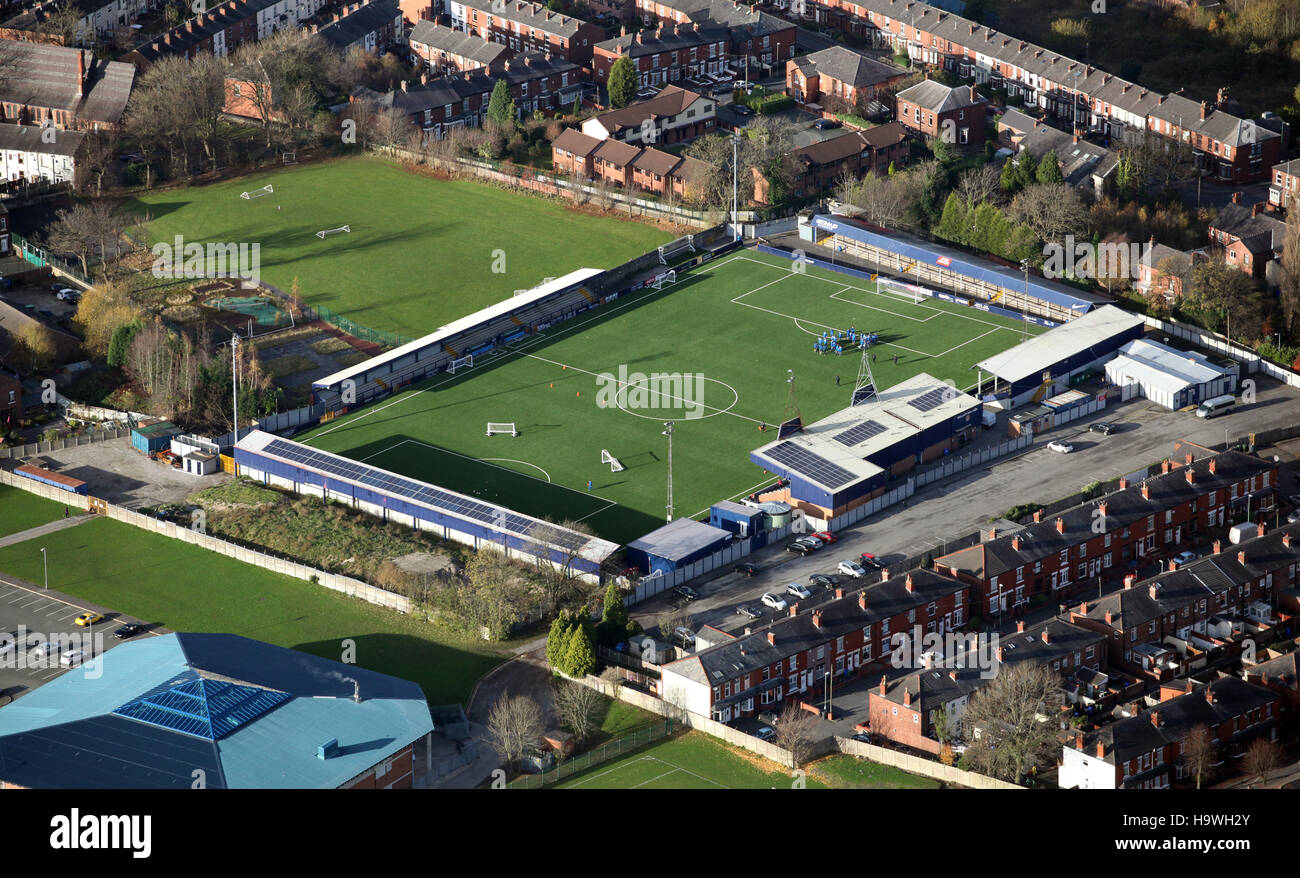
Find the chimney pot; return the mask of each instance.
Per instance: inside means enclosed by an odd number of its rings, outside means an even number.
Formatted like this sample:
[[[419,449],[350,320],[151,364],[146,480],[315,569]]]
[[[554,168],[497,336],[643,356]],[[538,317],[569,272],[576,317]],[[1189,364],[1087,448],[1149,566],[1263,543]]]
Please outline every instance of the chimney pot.
[[[1132,588],[1137,579],[1137,575],[1134,573],[1129,573],[1124,578],[1124,589]]]
[[[1005,657],[1006,651],[1005,647],[999,647],[997,655],[1000,663],[1005,661]]]
[[[1125,490],[1129,486],[1127,478],[1119,478],[1118,490]]]
[[[1161,586],[1159,583],[1154,583],[1149,586],[1149,597],[1153,600],[1157,600],[1160,592]]]
[[[1042,642],[1046,644],[1051,644],[1051,635],[1050,630],[1044,628],[1041,635]]]
[[[861,610],[866,610],[868,606],[866,594],[865,590],[859,593],[858,604]]]
[[[1208,108],[1208,102],[1202,101],[1200,105],[1200,118],[1202,121],[1206,119]]]
[[[844,589],[841,587],[837,587],[835,590],[835,595],[836,599],[842,599],[844,596]]]
[[[1023,633],[1025,629],[1025,622],[1022,620],[1017,622],[1017,633]]]
[[[1216,698],[1209,685],[1205,686],[1205,696],[1207,703],[1212,705],[1216,703]]]
[[[1194,462],[1194,455],[1189,453],[1185,455],[1184,462],[1185,466],[1191,466]]]
[[[1157,728],[1161,726],[1160,711],[1156,710],[1151,710],[1150,715],[1152,724]]]
[[[1113,614],[1110,610],[1105,613],[1105,621],[1107,625],[1113,625]]]
[[[956,682],[958,678],[958,671],[954,669],[949,671],[950,679]]]
[[[789,606],[789,616],[793,617],[797,616],[799,603],[795,602]]]
[[[887,693],[887,680],[886,676],[882,674],[880,681],[879,688],[879,694],[884,697]]]
[[[1217,468],[1217,464],[1216,460],[1212,458],[1209,462],[1208,467],[1210,473],[1212,474],[1216,473]]]
[[[1185,473],[1186,481],[1190,484],[1195,484],[1195,470],[1190,468],[1186,468]]]
[[[1222,550],[1222,544],[1220,539],[1215,539],[1212,546],[1213,554],[1220,554]]]
[[[1086,601],[1081,603],[1080,608],[1080,614],[1086,616],[1088,609],[1088,604]]]
[[[1177,560],[1173,559],[1169,559],[1168,564],[1168,571],[1173,572],[1177,570],[1179,566]]]
[[[1065,533],[1065,523],[1063,517],[1058,517],[1055,523],[1057,532],[1063,534]]]
[[[1291,547],[1291,542],[1292,542],[1290,533],[1284,533],[1281,541],[1283,546],[1289,548]]]
[[[906,589],[910,592],[914,592],[914,586],[913,579],[911,573],[908,573],[905,582]]]
[[[1036,510],[1033,514],[1033,519],[1034,523],[1041,523],[1042,519],[1042,510]]]
[[[1150,490],[1148,485],[1144,482],[1142,486],[1142,495],[1144,499],[1150,499]]]
[[[905,706],[910,706],[911,700],[910,690],[905,688],[904,693],[903,702]]]

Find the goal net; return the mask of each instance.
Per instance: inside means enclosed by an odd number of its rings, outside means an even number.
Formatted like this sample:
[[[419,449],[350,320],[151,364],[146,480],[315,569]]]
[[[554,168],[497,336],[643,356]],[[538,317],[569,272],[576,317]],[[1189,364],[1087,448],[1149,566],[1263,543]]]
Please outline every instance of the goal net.
[[[675,270],[670,269],[655,276],[652,282],[652,286],[656,289],[662,289],[665,284],[676,284],[676,275]]]
[[[877,292],[882,294],[888,293],[911,301],[915,304],[919,304],[923,296],[930,297],[930,291],[918,285],[907,283],[886,277],[881,276],[876,278]]]
[[[316,237],[323,239],[329,235],[341,232],[346,233],[350,233],[351,231],[349,224],[335,228],[321,230],[316,233]]]
[[[518,430],[513,422],[506,423],[488,422],[486,434],[489,437],[499,433],[514,436],[518,436]]]
[[[601,464],[609,463],[611,467],[611,472],[619,472],[625,469],[623,464],[607,450],[602,449],[601,454]]]
[[[453,374],[459,369],[469,368],[473,366],[473,355],[466,355],[452,360],[448,367],[448,371]]]
[[[282,153],[282,164],[287,165],[296,164],[296,151],[291,151]]]
[[[658,250],[660,262],[666,265],[669,259],[681,253],[689,251],[694,252],[693,234],[689,234],[659,247]]]
[[[240,197],[246,200],[249,200],[273,193],[273,186],[269,184],[264,187],[254,190],[242,192]]]

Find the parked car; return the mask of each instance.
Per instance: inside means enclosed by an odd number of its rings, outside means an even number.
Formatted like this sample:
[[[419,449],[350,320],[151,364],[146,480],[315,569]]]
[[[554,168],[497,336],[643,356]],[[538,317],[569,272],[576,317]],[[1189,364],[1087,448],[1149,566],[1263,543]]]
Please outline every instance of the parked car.
[[[68,288],[60,290],[57,294],[57,299],[64,301],[75,301],[80,298],[81,293],[75,289]]]
[[[699,594],[692,588],[688,586],[679,586],[674,588],[674,593],[679,597],[686,601],[693,601],[699,599]]]
[[[746,117],[754,115],[754,110],[748,106],[743,104],[733,104],[732,108],[737,115]]]
[[[801,541],[810,543],[818,547],[829,544],[830,540],[823,539],[816,534],[808,534],[798,539]]]
[[[1300,521],[1300,508],[1290,513],[1287,518],[1287,523],[1295,523]]]
[[[733,572],[741,573],[748,577],[751,577],[757,574],[758,568],[754,564],[747,562],[743,562],[735,565]]]
[[[862,566],[874,569],[883,569],[887,566],[873,555],[875,554],[867,552],[861,553],[859,562]]]
[[[835,586],[839,582],[838,577],[832,574],[815,573],[809,576],[809,583],[811,584],[828,588]]]
[[[818,531],[811,535],[826,544],[834,543],[837,541],[837,537],[829,531]]]
[[[134,636],[142,631],[144,627],[141,623],[128,623],[114,630],[113,635],[116,639],[123,640]]]
[[[770,727],[764,726],[757,731],[756,735],[760,740],[767,741],[773,740],[776,736],[775,730]]]
[[[60,665],[64,667],[76,667],[81,665],[88,657],[86,653],[82,650],[76,649],[69,649],[61,654],[59,661]]]
[[[757,721],[767,726],[774,726],[778,724],[778,715],[772,711],[765,711],[758,714]]]
[[[1294,494],[1290,495],[1286,498],[1288,503],[1294,507],[1300,508],[1300,494]]]
[[[820,549],[823,544],[819,541],[813,538],[805,536],[794,540],[793,544],[805,546],[810,550]]]
[[[85,627],[96,624],[104,621],[104,616],[98,613],[92,612],[85,612],[78,615],[73,622],[79,627]]]
[[[1049,450],[1059,453],[1070,453],[1074,450],[1074,446],[1070,442],[1063,440],[1054,440],[1047,445]]]
[[[1180,565],[1188,564],[1197,559],[1198,555],[1194,552],[1185,550],[1174,557],[1174,561]]]
[[[33,646],[28,646],[27,653],[28,658],[43,659],[53,655],[57,649],[56,644],[46,641]]]
[[[786,609],[788,605],[784,598],[780,594],[770,592],[762,594],[761,603],[777,611],[782,611]]]
[[[810,597],[812,593],[810,589],[798,583],[791,583],[786,586],[786,593],[801,599],[806,599]]]
[[[1098,422],[1089,425],[1089,431],[1093,433],[1097,433],[1108,436],[1117,431],[1117,424],[1106,422]]]
[[[786,551],[793,554],[807,555],[815,550],[815,546],[804,542],[796,541],[786,545]]]
[[[866,575],[866,569],[856,562],[849,560],[844,560],[839,563],[838,570],[846,575],[856,578],[860,578]]]
[[[694,632],[687,628],[683,627],[676,627],[673,632],[674,641],[681,643],[684,648],[689,649],[694,646],[695,638]]]
[[[836,120],[823,118],[817,120],[814,124],[815,129],[824,130],[836,129],[842,127],[842,122]]]
[[[870,744],[873,740],[869,732],[858,732],[852,736],[852,740]]]
[[[737,612],[744,617],[751,619],[757,619],[762,617],[762,611],[750,605],[743,605],[737,608]]]

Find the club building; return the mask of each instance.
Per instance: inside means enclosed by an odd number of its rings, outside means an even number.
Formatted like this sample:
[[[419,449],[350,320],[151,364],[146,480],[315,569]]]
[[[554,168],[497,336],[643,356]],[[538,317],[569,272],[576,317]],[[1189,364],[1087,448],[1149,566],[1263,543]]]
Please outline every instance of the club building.
[[[261,431],[254,431],[240,440],[233,451],[239,474],[299,493],[339,502],[383,519],[427,531],[477,548],[493,545],[531,557],[543,558],[591,579],[598,578],[601,564],[619,548],[616,544],[527,516],[515,511],[326,452]]]
[[[819,214],[800,224],[799,233],[802,239],[863,261],[877,273],[899,277],[925,287],[946,290],[939,298],[980,310],[1049,327],[1060,326],[1112,300],[1025,273],[1009,266],[977,258],[966,253],[891,230],[885,230],[845,216]]]
[[[841,410],[790,435],[783,436],[752,452],[749,459],[790,483],[782,491],[764,494],[762,499],[784,499],[811,518],[826,520],[845,514],[889,490],[890,483],[917,465],[954,451],[976,435],[981,425],[982,404],[978,400],[923,372],[888,389],[879,392],[858,405]]]

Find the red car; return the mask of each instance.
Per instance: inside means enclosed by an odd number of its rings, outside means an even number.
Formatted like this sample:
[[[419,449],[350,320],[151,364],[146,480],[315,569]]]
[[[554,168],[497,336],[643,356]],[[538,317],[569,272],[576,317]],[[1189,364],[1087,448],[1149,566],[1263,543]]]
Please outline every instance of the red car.
[[[874,554],[864,551],[861,555],[861,565],[869,568],[882,569],[886,566],[877,559]]]
[[[826,543],[833,543],[837,541],[837,538],[829,531],[814,532],[812,535]]]

